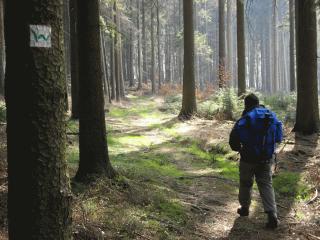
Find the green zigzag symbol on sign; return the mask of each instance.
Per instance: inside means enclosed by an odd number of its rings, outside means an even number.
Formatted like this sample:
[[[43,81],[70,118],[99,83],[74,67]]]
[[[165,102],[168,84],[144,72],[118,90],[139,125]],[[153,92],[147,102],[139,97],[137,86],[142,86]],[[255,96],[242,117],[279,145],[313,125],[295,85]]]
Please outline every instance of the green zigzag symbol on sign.
[[[31,31],[34,37],[37,42],[42,39],[45,41],[48,41],[50,37],[48,34],[47,38],[44,34],[37,35],[37,33],[32,30]]]

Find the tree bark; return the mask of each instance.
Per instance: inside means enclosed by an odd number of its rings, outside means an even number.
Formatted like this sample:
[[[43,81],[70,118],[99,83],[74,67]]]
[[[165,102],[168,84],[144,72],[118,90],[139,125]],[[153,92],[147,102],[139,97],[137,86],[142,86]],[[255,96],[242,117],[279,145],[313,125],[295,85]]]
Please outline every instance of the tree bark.
[[[151,11],[151,76],[150,76],[152,87],[152,94],[154,94],[156,93],[155,72],[155,51],[154,34],[154,8],[152,8]]]
[[[317,69],[317,27],[315,5],[315,0],[296,0],[296,29],[297,37],[296,41],[297,61],[297,106],[296,123],[294,129],[297,132],[301,132],[307,134],[318,132],[319,128],[319,117],[318,94]]]
[[[159,81],[158,88],[161,89],[162,81],[163,81],[162,68],[161,48],[161,34],[160,25],[160,21],[159,10],[160,12],[159,0],[157,0],[157,35],[158,53],[158,73],[159,71],[158,78]],[[180,55],[179,58],[181,58]]]
[[[231,81],[227,84],[230,86],[232,86],[233,78],[232,73],[233,75],[233,62],[232,64],[233,59],[232,36],[232,9],[233,3],[232,5],[232,0],[227,0],[227,32],[226,30],[227,38],[227,57],[228,55],[227,64],[227,69],[230,79],[227,80]]]
[[[246,73],[245,64],[245,43],[244,22],[244,4],[243,0],[237,0],[237,40],[238,48],[237,46],[238,64],[238,94],[239,96],[243,95],[246,91],[246,86],[245,71]]]
[[[71,98],[72,102],[71,111],[71,116],[74,120],[79,118],[79,62],[78,33],[77,26],[78,0],[70,0],[70,29],[71,51]]]
[[[273,59],[272,64],[273,68],[272,83],[272,92],[274,93],[278,91],[279,80],[278,77],[278,40],[277,21],[277,0],[273,0],[273,7],[272,26],[272,39],[273,53],[272,57]]]
[[[65,99],[66,89],[63,40],[64,36],[63,27],[63,0],[37,0],[29,1],[11,0],[6,2],[5,27],[7,58],[7,67],[5,83],[7,114],[8,190],[8,215],[9,239],[44,239],[53,240],[60,239],[67,240],[71,239],[71,196],[69,180],[67,176],[66,151],[66,134]],[[50,35],[46,30],[41,36],[31,31],[30,25],[44,25],[51,28],[51,44],[48,40]],[[35,37],[35,43],[41,41],[47,43],[45,47],[31,47],[30,36]]]
[[[293,92],[296,90],[296,81],[295,58],[295,28],[294,9],[294,0],[289,0],[289,10],[290,28],[290,91]]]
[[[143,74],[141,66],[142,59],[141,56],[142,52],[141,51],[141,38],[140,15],[140,0],[137,0],[137,30],[138,46],[138,50],[137,48],[138,54],[138,90],[141,90],[142,88],[142,82]]]
[[[183,93],[182,108],[178,118],[185,119],[190,119],[194,113],[196,113],[197,109],[196,104],[195,75],[194,68],[194,30],[193,17],[194,19],[193,12],[193,0],[183,0],[183,8],[184,30],[184,65],[183,88]]]
[[[143,64],[143,82],[146,83],[147,81],[147,54],[146,37],[146,29],[145,12],[145,0],[142,0],[142,46]]]
[[[99,0],[93,0],[89,1],[78,1],[79,16],[78,21],[79,31],[80,65],[80,102],[79,137],[80,159],[79,168],[75,177],[76,181],[84,182],[93,180],[96,177],[105,176],[111,178],[115,176],[115,172],[113,169],[109,160],[106,138],[106,127],[105,122],[102,74],[100,34],[99,17]]]
[[[0,95],[4,96],[4,87],[5,69],[5,47],[4,28],[4,0],[0,0]]]
[[[219,0],[219,88],[221,88],[225,87],[226,83],[226,68],[225,63],[226,57],[225,38],[226,38],[225,27],[225,0]]]

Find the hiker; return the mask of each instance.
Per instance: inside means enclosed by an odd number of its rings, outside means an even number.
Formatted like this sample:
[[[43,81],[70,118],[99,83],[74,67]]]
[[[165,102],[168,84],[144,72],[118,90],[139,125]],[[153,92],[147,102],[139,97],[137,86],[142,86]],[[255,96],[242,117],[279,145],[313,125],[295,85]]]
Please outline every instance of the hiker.
[[[265,212],[268,216],[268,221],[265,226],[270,229],[276,229],[279,223],[277,215],[277,206],[276,206],[274,190],[272,184],[272,166],[275,160],[275,153],[276,143],[280,143],[282,140],[282,124],[277,118],[275,114],[263,106],[259,104],[259,100],[257,96],[253,94],[249,94],[244,98],[245,108],[241,117],[236,123],[230,134],[229,143],[233,151],[238,151],[241,155],[239,168],[240,174],[239,201],[241,206],[236,212],[241,216],[248,216],[251,202],[251,195],[254,178],[255,178],[260,194]]]

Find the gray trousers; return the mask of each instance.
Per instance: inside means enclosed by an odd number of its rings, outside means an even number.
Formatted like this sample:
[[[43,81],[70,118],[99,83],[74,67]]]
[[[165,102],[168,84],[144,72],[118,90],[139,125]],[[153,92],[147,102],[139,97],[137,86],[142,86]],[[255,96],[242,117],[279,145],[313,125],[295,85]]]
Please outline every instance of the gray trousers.
[[[260,194],[265,212],[273,212],[277,215],[277,206],[276,206],[274,190],[272,184],[272,172],[271,168],[273,163],[267,164],[258,164],[248,163],[240,160],[240,179],[239,198],[240,206],[249,208],[251,203],[252,185],[253,187],[254,179],[255,178]]]

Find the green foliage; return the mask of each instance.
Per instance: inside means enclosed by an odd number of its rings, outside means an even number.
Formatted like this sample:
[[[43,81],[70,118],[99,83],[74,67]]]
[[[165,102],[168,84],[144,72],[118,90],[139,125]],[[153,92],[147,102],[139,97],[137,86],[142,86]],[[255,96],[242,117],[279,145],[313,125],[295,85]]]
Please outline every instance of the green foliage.
[[[166,97],[165,99],[164,106],[159,110],[167,112],[174,114],[178,114],[180,112],[182,104],[182,95],[180,94],[178,95],[171,95]]]
[[[235,120],[239,118],[243,109],[243,101],[239,99],[237,95],[235,90],[230,88],[225,88],[218,91],[207,100],[204,101],[199,104],[198,109],[199,109],[198,114],[199,116],[210,119],[214,118],[230,120]]]
[[[207,99],[203,101],[198,103],[198,116],[208,119],[217,118],[223,120],[227,119],[228,120],[234,120],[240,117],[243,110],[243,101],[239,99],[237,95],[235,90],[227,88],[225,89],[220,89]],[[171,96],[166,96],[164,105],[161,110],[175,114],[178,114],[181,109],[182,95],[175,95]]]
[[[279,94],[268,96],[262,96],[261,99],[262,104],[264,104],[273,111],[276,112],[277,116],[284,122],[288,122],[291,123],[295,122],[296,108],[297,99],[297,95],[292,93],[293,94]]]
[[[79,131],[79,122],[78,120],[74,120],[70,119],[67,123],[67,132],[74,133],[80,132]]]
[[[277,194],[293,198],[300,200],[304,200],[308,198],[310,194],[310,187],[302,180],[300,175],[298,174],[300,173],[288,172],[282,172],[274,178],[273,184],[276,192]]]
[[[198,54],[205,59],[204,60],[208,63],[212,63],[212,57],[213,51],[208,42],[208,40],[207,35],[197,31],[195,33],[195,47],[197,54]]]

